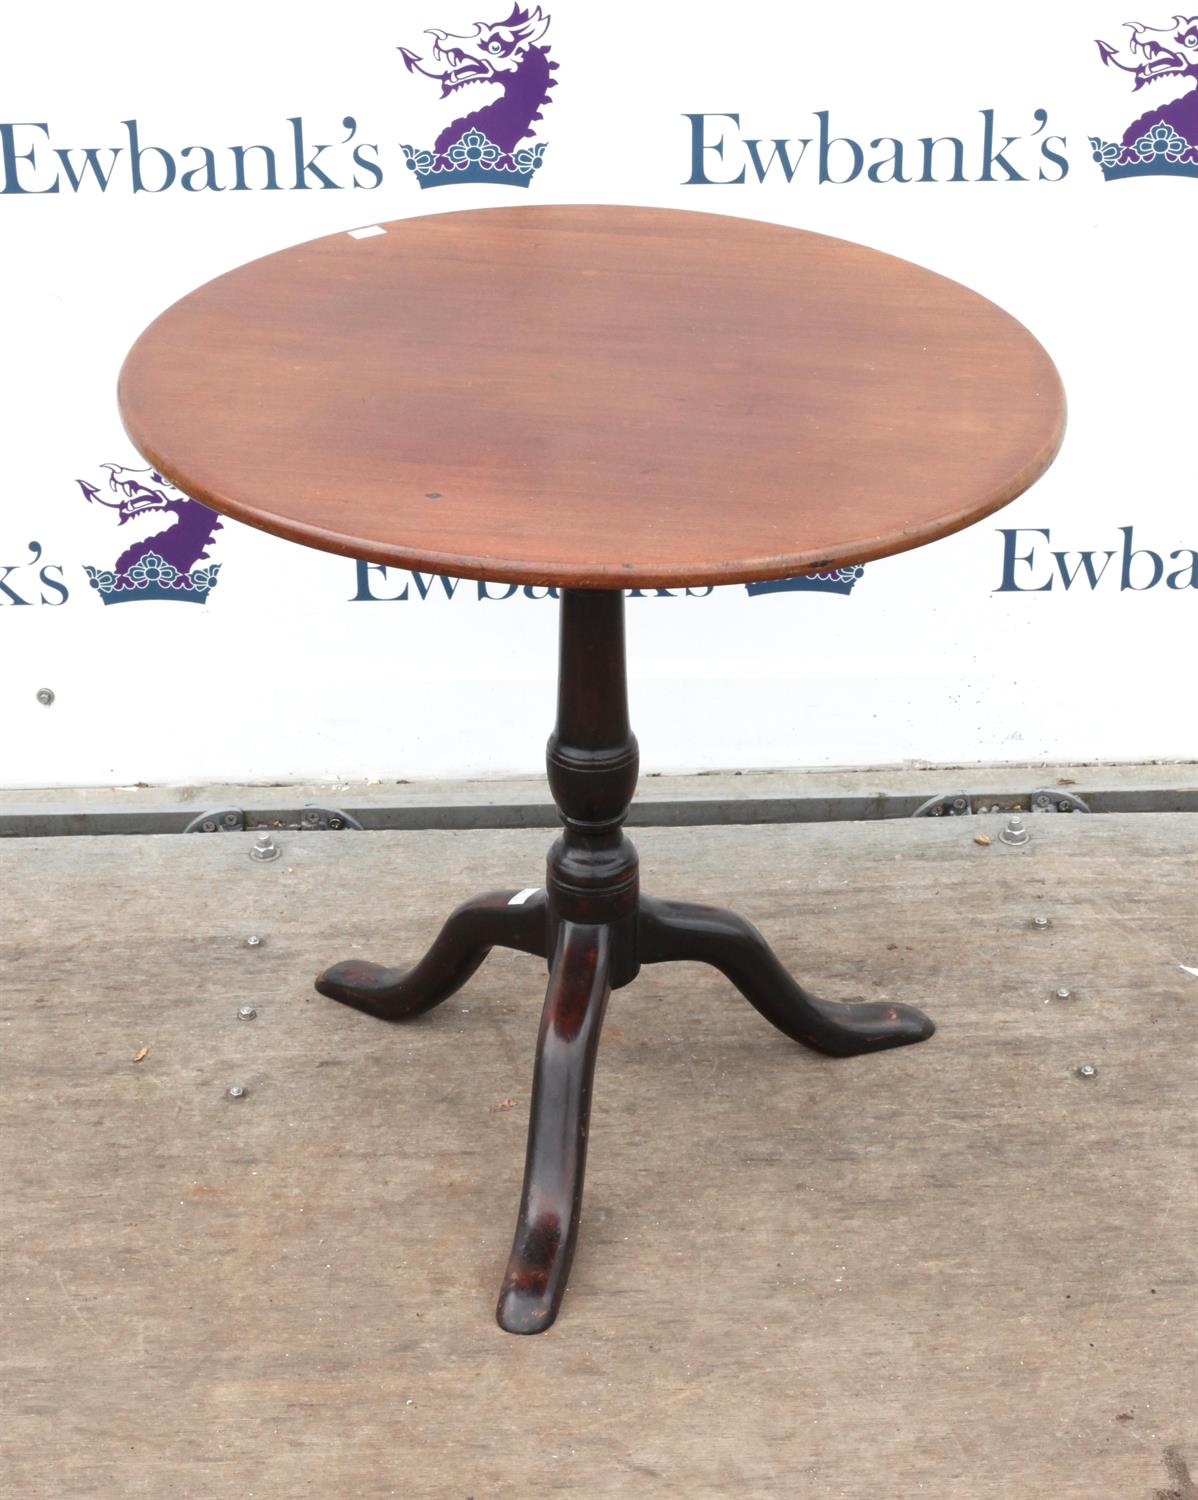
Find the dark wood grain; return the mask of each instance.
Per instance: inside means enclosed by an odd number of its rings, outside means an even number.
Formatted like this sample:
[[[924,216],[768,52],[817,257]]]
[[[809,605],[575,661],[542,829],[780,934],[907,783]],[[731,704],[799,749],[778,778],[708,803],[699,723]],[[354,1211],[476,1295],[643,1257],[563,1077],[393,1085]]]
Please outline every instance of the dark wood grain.
[[[533,1334],[545,1331],[557,1318],[576,1248],[581,1215],[594,1073],[604,1016],[611,989],[609,961],[613,932],[610,926],[589,926],[564,920],[559,927],[536,1050],[523,1187],[512,1249],[497,1303],[496,1320],[508,1333]]]
[[[130,351],[120,379],[121,412],[134,445],[182,490],[233,517],[286,538],[346,555],[462,576],[589,587],[736,582],[867,560],[940,538],[992,512],[1028,488],[1051,462],[1063,435],[1064,395],[1050,358],[1023,326],[981,296],[924,269],[858,245],[776,225],[706,214],[646,208],[569,205],[486,209],[403,220],[364,240],[337,233],[246,265],[196,290],[156,319]]]

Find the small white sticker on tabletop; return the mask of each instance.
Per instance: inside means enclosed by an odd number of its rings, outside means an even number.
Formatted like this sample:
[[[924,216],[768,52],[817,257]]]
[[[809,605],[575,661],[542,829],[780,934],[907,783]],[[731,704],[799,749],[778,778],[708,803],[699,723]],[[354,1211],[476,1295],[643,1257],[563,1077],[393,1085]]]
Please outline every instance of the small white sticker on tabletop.
[[[347,232],[349,237],[357,239],[362,239],[379,235],[383,235],[387,232],[385,228],[379,225],[374,225],[360,228]]]

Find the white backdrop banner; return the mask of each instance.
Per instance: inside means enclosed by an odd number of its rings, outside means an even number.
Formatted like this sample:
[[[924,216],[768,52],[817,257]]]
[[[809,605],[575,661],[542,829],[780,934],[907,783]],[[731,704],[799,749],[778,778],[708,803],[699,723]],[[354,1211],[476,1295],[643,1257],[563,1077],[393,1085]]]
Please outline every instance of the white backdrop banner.
[[[458,581],[315,553],[218,518],[149,471],[124,434],[114,404],[119,362],[145,323],[196,285],[250,259],[308,238],[421,214],[515,202],[629,202],[765,219],[871,244],[968,284],[1024,321],[1058,362],[1070,400],[1070,428],[1058,463],[1024,498],[968,531],[907,555],[783,584],[647,593],[628,605],[634,719],[648,769],[1193,758],[1196,749],[1193,667],[1198,548],[1192,454],[1198,337],[1193,250],[1198,219],[1198,17],[1100,0],[981,7],[944,3],[773,4],[607,7],[569,0],[537,9],[452,0],[320,5],[269,0],[188,8],[126,0],[13,10],[0,63],[0,213],[3,217],[4,462],[0,485],[0,645],[5,731],[0,740],[0,785],[486,775],[538,771],[552,714],[556,611],[547,590]]]

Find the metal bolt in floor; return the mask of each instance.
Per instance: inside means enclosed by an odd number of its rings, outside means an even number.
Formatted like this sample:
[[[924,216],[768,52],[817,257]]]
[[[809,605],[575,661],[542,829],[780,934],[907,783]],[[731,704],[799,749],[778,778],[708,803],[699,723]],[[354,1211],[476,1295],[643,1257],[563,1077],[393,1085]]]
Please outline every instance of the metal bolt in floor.
[[[999,834],[1000,841],[1009,845],[1023,845],[1030,841],[1030,835],[1023,822],[1021,817],[1016,816],[1008,819],[1006,826]]]

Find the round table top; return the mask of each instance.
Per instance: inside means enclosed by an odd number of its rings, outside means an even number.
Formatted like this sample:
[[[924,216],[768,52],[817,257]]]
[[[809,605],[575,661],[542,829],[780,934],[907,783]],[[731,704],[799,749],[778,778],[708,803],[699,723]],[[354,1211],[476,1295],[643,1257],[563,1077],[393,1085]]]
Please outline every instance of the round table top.
[[[972,523],[1018,496],[1048,468],[1063,436],[1064,393],[1049,355],[1019,322],[979,295],[923,268],[852,243],[768,223],[694,212],[620,206],[538,205],[455,212],[395,221],[364,237],[342,232],[264,257],[207,283],[164,312],[137,340],[120,374],[120,410],[140,453],[183,492],[229,516],[283,537],[356,558],[463,577],[581,587],[681,586],[762,580],[865,561],[929,542]]]

